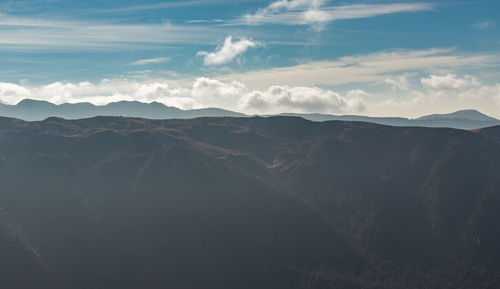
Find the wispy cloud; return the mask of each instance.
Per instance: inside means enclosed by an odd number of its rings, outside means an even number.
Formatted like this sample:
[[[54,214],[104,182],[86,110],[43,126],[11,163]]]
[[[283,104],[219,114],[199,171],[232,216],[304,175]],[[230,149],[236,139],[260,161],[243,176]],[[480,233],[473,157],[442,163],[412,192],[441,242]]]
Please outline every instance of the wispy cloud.
[[[261,43],[242,37],[238,41],[232,42],[232,36],[227,36],[223,44],[218,46],[217,47],[214,52],[198,51],[197,56],[202,56],[204,60],[204,64],[208,66],[213,65],[220,65],[228,63],[235,59],[238,56],[246,52],[250,48],[257,47]]]
[[[472,25],[472,27],[479,29],[483,29],[482,30],[494,27],[496,24],[496,22],[492,20],[487,20],[485,21],[477,22]]]
[[[140,65],[157,64],[162,63],[170,61],[170,58],[160,57],[161,58],[156,58],[144,59],[136,61],[132,64],[136,65]]]
[[[203,20],[205,19],[194,19],[192,20],[188,20],[187,23],[194,24],[199,24],[216,23],[222,23],[225,21],[221,19]]]
[[[464,55],[456,52],[452,49],[429,49],[425,50],[398,50],[391,52],[379,52],[370,54],[342,57],[337,59],[325,61],[312,61],[293,66],[281,67],[238,73],[217,76],[219,79],[240,81],[252,87],[265,87],[271,85],[283,85],[290,84],[307,86],[312,85],[323,85],[327,86],[364,83],[382,82],[391,76],[409,73],[432,73],[436,71],[453,71],[459,69],[475,69],[500,66],[500,56],[496,54],[478,54]]]
[[[66,20],[42,19],[4,15],[0,19],[0,50],[17,49],[45,50],[50,47],[57,50],[72,49],[84,50],[91,49],[137,48],[148,47],[152,44],[170,44],[174,45],[193,44],[205,44],[210,42],[215,38],[223,36],[227,31],[221,31],[214,27],[190,25],[179,25],[168,23],[149,23],[131,24],[115,23],[92,20]]]
[[[318,0],[281,0],[272,3],[267,7],[259,10],[253,14],[247,14],[234,21],[233,24],[259,25],[270,24],[295,25],[323,25],[337,20],[348,19],[366,18],[389,14],[408,12],[430,11],[434,8],[436,4],[419,2],[413,3],[366,4],[347,5],[337,6],[325,6],[326,1]]]
[[[207,1],[198,1],[172,1],[160,3],[155,3],[138,5],[126,6],[116,7],[112,9],[94,9],[93,12],[110,13],[127,13],[131,12],[136,13],[139,11],[155,10],[162,9],[167,9],[176,8],[187,7],[206,4],[209,2]]]
[[[118,2],[119,7],[115,7],[106,9],[92,9],[89,11],[96,13],[123,14],[131,13],[135,13],[143,11],[156,10],[163,10],[181,8],[200,6],[211,6],[226,5],[234,2],[230,0],[186,0],[184,1],[162,1],[155,3],[148,3],[137,5],[124,5]],[[237,2],[251,2],[255,0],[240,0]]]

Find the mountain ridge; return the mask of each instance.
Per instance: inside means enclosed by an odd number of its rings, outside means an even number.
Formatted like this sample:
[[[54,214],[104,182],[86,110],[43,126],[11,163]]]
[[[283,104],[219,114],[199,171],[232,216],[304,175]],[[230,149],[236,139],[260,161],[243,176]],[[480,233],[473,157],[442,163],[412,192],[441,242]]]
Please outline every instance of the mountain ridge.
[[[30,121],[39,121],[51,117],[59,117],[69,119],[90,118],[96,116],[115,116],[140,117],[154,119],[177,118],[191,118],[207,116],[233,116],[231,117],[246,116],[243,114],[218,108],[207,108],[187,110],[167,106],[158,102],[147,103],[136,101],[125,101],[112,102],[105,105],[95,105],[91,103],[84,102],[78,103],[65,103],[57,105],[47,101],[28,99],[24,99],[15,105],[0,104],[0,116],[12,117]]]
[[[466,110],[461,110],[446,114],[433,114],[417,118],[417,120],[436,119],[450,118],[463,119],[475,120],[484,121],[497,121],[498,119],[491,117],[476,110],[468,109]]]
[[[486,115],[476,110],[461,110],[446,114],[436,114],[428,115],[413,119],[400,117],[373,117],[353,115],[341,115],[319,114],[282,113],[277,115],[286,116],[299,116],[312,121],[327,121],[331,120],[350,121],[357,121],[368,122],[386,125],[395,126],[422,127],[445,127],[469,130],[498,125],[500,125],[500,120]]]
[[[51,117],[58,117],[69,119],[90,118],[96,116],[112,116],[139,117],[153,119],[181,119],[201,117],[249,117],[250,115],[218,108],[207,108],[184,110],[174,107],[170,107],[158,102],[147,103],[136,101],[119,101],[100,106],[89,103],[65,103],[57,105],[46,101],[29,99],[25,99],[14,105],[0,104],[0,116],[12,117],[30,121],[39,121]],[[486,115],[476,110],[462,110],[446,114],[434,114],[412,119],[397,117],[375,117],[352,115],[337,115],[313,113],[285,113],[275,114],[279,116],[298,116],[308,120],[317,121],[339,120],[348,121],[360,121],[395,126],[448,127],[462,129],[476,129],[500,124],[500,120]]]

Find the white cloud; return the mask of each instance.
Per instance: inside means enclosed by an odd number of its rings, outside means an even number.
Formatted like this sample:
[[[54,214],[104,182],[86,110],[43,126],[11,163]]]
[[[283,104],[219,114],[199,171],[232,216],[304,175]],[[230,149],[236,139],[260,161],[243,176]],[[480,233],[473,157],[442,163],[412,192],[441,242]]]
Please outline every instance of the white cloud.
[[[170,58],[169,58],[159,57],[161,58],[156,58],[144,59],[136,61],[132,64],[137,65],[142,65],[155,64],[162,63],[170,61]]]
[[[191,93],[191,97],[205,106],[214,106],[237,110],[249,113],[257,113],[261,114],[266,113],[293,112],[326,112],[330,113],[349,112],[362,112],[365,108],[365,103],[361,98],[369,94],[361,90],[353,90],[343,96],[336,92],[329,90],[325,90],[315,87],[302,87],[272,86],[264,90],[253,90],[249,89],[242,83],[236,81],[224,82],[215,79],[203,78],[197,78],[193,85]]]
[[[211,106],[221,107],[241,111],[248,113],[257,113],[261,114],[266,113],[293,112],[326,112],[330,113],[349,112],[362,112],[365,108],[365,103],[361,98],[369,94],[361,90],[353,90],[343,96],[336,92],[329,90],[325,90],[315,87],[302,87],[272,86],[263,90],[253,90],[249,89],[242,83],[236,81],[224,82],[215,79],[205,78],[197,78],[192,87],[191,96],[197,103],[202,104],[204,107]]]
[[[400,76],[396,76],[393,78],[387,78],[383,81],[387,84],[390,85],[393,90],[408,90],[409,88],[409,83],[408,76],[406,75],[398,75]]]
[[[260,9],[254,14],[248,14],[244,15],[235,23],[239,24],[258,25],[273,23],[286,24],[307,24],[320,23],[324,21],[324,16],[318,9],[327,1],[319,0],[278,0],[278,1],[271,3],[268,7]],[[305,21],[308,19],[313,21]]]
[[[479,29],[486,29],[494,27],[496,24],[496,22],[492,20],[487,20],[485,21],[477,22],[472,25],[472,27]]]
[[[267,24],[298,25],[312,25],[321,28],[323,25],[336,20],[364,18],[373,17],[381,15],[408,12],[428,11],[434,9],[434,4],[430,3],[400,3],[378,4],[363,4],[332,6],[325,6],[327,1],[317,0],[281,0],[272,3],[267,7],[259,10],[254,14],[247,14],[236,20],[234,24],[260,25]]]
[[[480,84],[477,78],[469,75],[464,75],[463,77],[459,77],[453,74],[448,74],[443,76],[437,75],[430,75],[429,77],[421,79],[421,82],[424,87],[434,89],[462,89],[470,87],[476,87],[480,85]]]
[[[218,80],[204,77],[199,77],[201,78],[197,78],[193,85],[193,94],[195,97],[216,98],[226,98],[240,95],[244,93],[246,89],[244,85],[238,82],[225,83]]]
[[[353,91],[347,94],[347,96],[343,96],[336,92],[329,90],[325,90],[315,87],[299,87],[277,86],[273,86],[264,91],[258,90],[250,91],[243,96],[240,100],[240,106],[242,110],[256,113],[303,112],[316,112],[333,113],[360,112],[366,109],[363,99],[358,97],[360,91]]]
[[[255,42],[244,37],[240,38],[239,41],[232,42],[232,36],[227,36],[222,46],[218,45],[214,52],[209,53],[205,51],[199,51],[196,56],[202,56],[204,59],[204,64],[208,66],[213,65],[221,65],[230,62],[238,56],[246,52],[250,48],[252,48],[261,45],[257,42]]]
[[[25,98],[29,98],[33,96],[30,90],[22,86],[11,83],[0,82],[0,101],[3,103],[9,104],[16,103]]]

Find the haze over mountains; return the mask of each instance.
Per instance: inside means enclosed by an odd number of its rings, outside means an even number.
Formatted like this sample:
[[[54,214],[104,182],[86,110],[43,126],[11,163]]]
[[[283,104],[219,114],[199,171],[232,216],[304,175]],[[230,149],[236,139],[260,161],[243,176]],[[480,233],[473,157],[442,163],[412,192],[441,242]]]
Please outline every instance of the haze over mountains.
[[[39,123],[0,117],[0,269],[0,287],[9,289],[168,288],[316,289],[407,288],[500,288],[500,251],[500,126],[471,131],[413,127],[391,127],[368,123],[335,121],[313,122],[295,117],[202,118],[179,120],[153,120],[117,117],[96,117],[80,120],[49,118]]]
[[[183,110],[173,107],[168,107],[158,102],[146,103],[135,101],[124,101],[116,102],[103,106],[99,106],[88,103],[67,103],[58,105],[45,101],[25,99],[14,105],[0,104],[0,116],[19,118],[27,121],[42,120],[51,117],[59,117],[67,119],[74,119],[87,118],[97,116],[117,116],[138,117],[154,119],[188,118],[218,116],[245,116],[243,114],[216,108],[212,108],[189,110]]]
[[[181,119],[201,117],[240,117],[248,115],[218,108],[211,108],[188,110],[183,110],[173,107],[169,107],[157,102],[147,103],[135,101],[121,101],[102,106],[97,106],[90,103],[68,103],[57,105],[44,101],[25,99],[15,105],[0,104],[0,116],[18,118],[29,121],[43,120],[50,117],[59,117],[67,119],[76,119],[100,116],[115,116],[136,117],[154,119]],[[415,119],[396,117],[373,117],[350,115],[308,114],[284,113],[279,115],[288,116],[299,116],[312,121],[342,120],[349,121],[361,121],[394,126],[446,127],[464,129],[473,129],[500,125],[500,120],[486,115],[474,110],[463,110],[448,114],[437,114],[425,116]]]

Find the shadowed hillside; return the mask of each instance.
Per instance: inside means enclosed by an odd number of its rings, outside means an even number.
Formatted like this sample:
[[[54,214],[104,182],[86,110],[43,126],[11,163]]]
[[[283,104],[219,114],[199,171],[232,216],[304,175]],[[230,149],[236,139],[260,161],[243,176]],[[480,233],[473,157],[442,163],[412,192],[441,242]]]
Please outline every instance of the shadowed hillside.
[[[498,228],[500,212],[500,130],[496,127],[473,131],[427,128],[391,127],[360,122],[329,121],[318,123],[294,117],[248,118],[204,118],[181,120],[152,120],[115,117],[97,117],[79,120],[52,118],[39,122],[28,122],[7,118],[0,119],[0,251],[5,258],[0,258],[0,287],[8,288],[284,288],[498,288],[500,284],[500,234]]]

